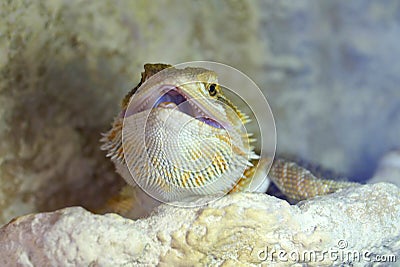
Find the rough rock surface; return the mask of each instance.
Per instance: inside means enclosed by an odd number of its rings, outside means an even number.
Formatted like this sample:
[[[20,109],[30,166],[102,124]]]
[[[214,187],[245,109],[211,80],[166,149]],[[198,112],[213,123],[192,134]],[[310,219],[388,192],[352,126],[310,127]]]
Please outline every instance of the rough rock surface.
[[[381,183],[356,187],[323,197],[319,197],[298,205],[290,205],[286,202],[264,194],[244,193],[229,195],[204,207],[188,209],[166,205],[160,206],[156,212],[148,218],[135,221],[123,218],[115,214],[95,215],[79,207],[68,208],[49,213],[27,215],[16,219],[0,229],[0,265],[5,266],[18,264],[25,266],[144,266],[160,264],[158,266],[203,266],[209,264],[213,266],[255,266],[262,262],[269,264],[272,258],[265,259],[265,252],[284,250],[289,253],[278,260],[275,254],[275,260],[286,266],[292,266],[296,256],[308,251],[330,250],[340,252],[345,251],[371,252],[370,257],[377,255],[394,255],[400,258],[400,189],[390,184]],[[326,256],[324,260],[309,262],[309,266],[329,266],[343,262],[346,258],[335,260]],[[363,266],[369,262],[362,260],[353,262],[354,266]]]

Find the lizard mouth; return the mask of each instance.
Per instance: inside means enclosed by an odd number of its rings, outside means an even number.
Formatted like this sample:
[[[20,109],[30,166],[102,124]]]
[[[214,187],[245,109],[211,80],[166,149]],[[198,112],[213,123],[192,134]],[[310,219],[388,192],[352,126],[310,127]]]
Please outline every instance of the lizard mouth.
[[[223,129],[224,128],[219,122],[212,118],[206,115],[201,109],[197,107],[194,101],[192,101],[176,87],[165,92],[161,97],[160,96],[153,106],[153,108],[175,109],[188,115],[206,124],[215,128]]]
[[[184,93],[179,87],[172,85],[163,85],[157,89],[157,93],[153,91],[152,93],[142,95],[138,92],[140,96],[136,97],[133,97],[127,109],[121,112],[121,117],[127,117],[134,114],[155,108],[173,109],[186,114],[212,127],[220,129],[227,129],[228,125],[217,121],[210,111],[201,107],[201,99],[195,99]]]

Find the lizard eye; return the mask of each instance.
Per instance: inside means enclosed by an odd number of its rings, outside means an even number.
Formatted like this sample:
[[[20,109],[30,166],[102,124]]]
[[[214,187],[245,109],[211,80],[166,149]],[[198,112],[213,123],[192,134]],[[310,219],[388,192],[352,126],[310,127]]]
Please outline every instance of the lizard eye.
[[[211,84],[208,89],[210,96],[215,96],[217,94],[217,90],[216,89],[217,85],[215,84]]]

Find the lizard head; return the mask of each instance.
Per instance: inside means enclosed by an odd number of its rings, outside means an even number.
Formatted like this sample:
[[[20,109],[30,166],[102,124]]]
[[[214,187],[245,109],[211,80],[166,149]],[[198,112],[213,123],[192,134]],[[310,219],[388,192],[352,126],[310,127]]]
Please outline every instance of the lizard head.
[[[176,69],[169,65],[157,64],[145,64],[145,70],[142,74],[142,82],[135,88],[133,93],[128,94],[123,103],[123,112],[120,116],[130,116],[130,115],[155,108],[175,109],[177,111],[182,112],[212,127],[230,129],[234,127],[239,127],[248,122],[248,117],[244,114],[230,101],[225,96],[218,82],[217,74],[213,71],[201,68],[194,68]],[[162,74],[158,72],[162,70]]]

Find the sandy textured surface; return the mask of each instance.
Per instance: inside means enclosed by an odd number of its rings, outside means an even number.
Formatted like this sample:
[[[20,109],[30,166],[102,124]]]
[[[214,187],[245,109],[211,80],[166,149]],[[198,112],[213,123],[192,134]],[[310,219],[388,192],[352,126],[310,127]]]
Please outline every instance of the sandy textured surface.
[[[162,205],[150,218],[133,221],[114,214],[102,215],[94,215],[79,207],[68,208],[50,213],[44,213],[20,217],[0,229],[0,263],[5,266],[17,264],[25,266],[154,266],[222,266],[256,266],[261,263],[271,264],[271,260],[289,266],[301,261],[301,255],[309,255],[310,251],[319,253],[316,259],[310,261],[305,258],[310,266],[329,266],[347,261],[355,266],[364,266],[368,259],[348,258],[322,257],[322,251],[336,251],[339,256],[354,251],[368,255],[370,260],[377,255],[395,256],[400,258],[400,189],[390,184],[378,184],[361,186],[292,206],[286,202],[264,194],[242,193],[229,195],[204,207],[188,209]],[[280,251],[286,252],[288,256],[276,257]],[[272,257],[273,249],[277,254]]]

